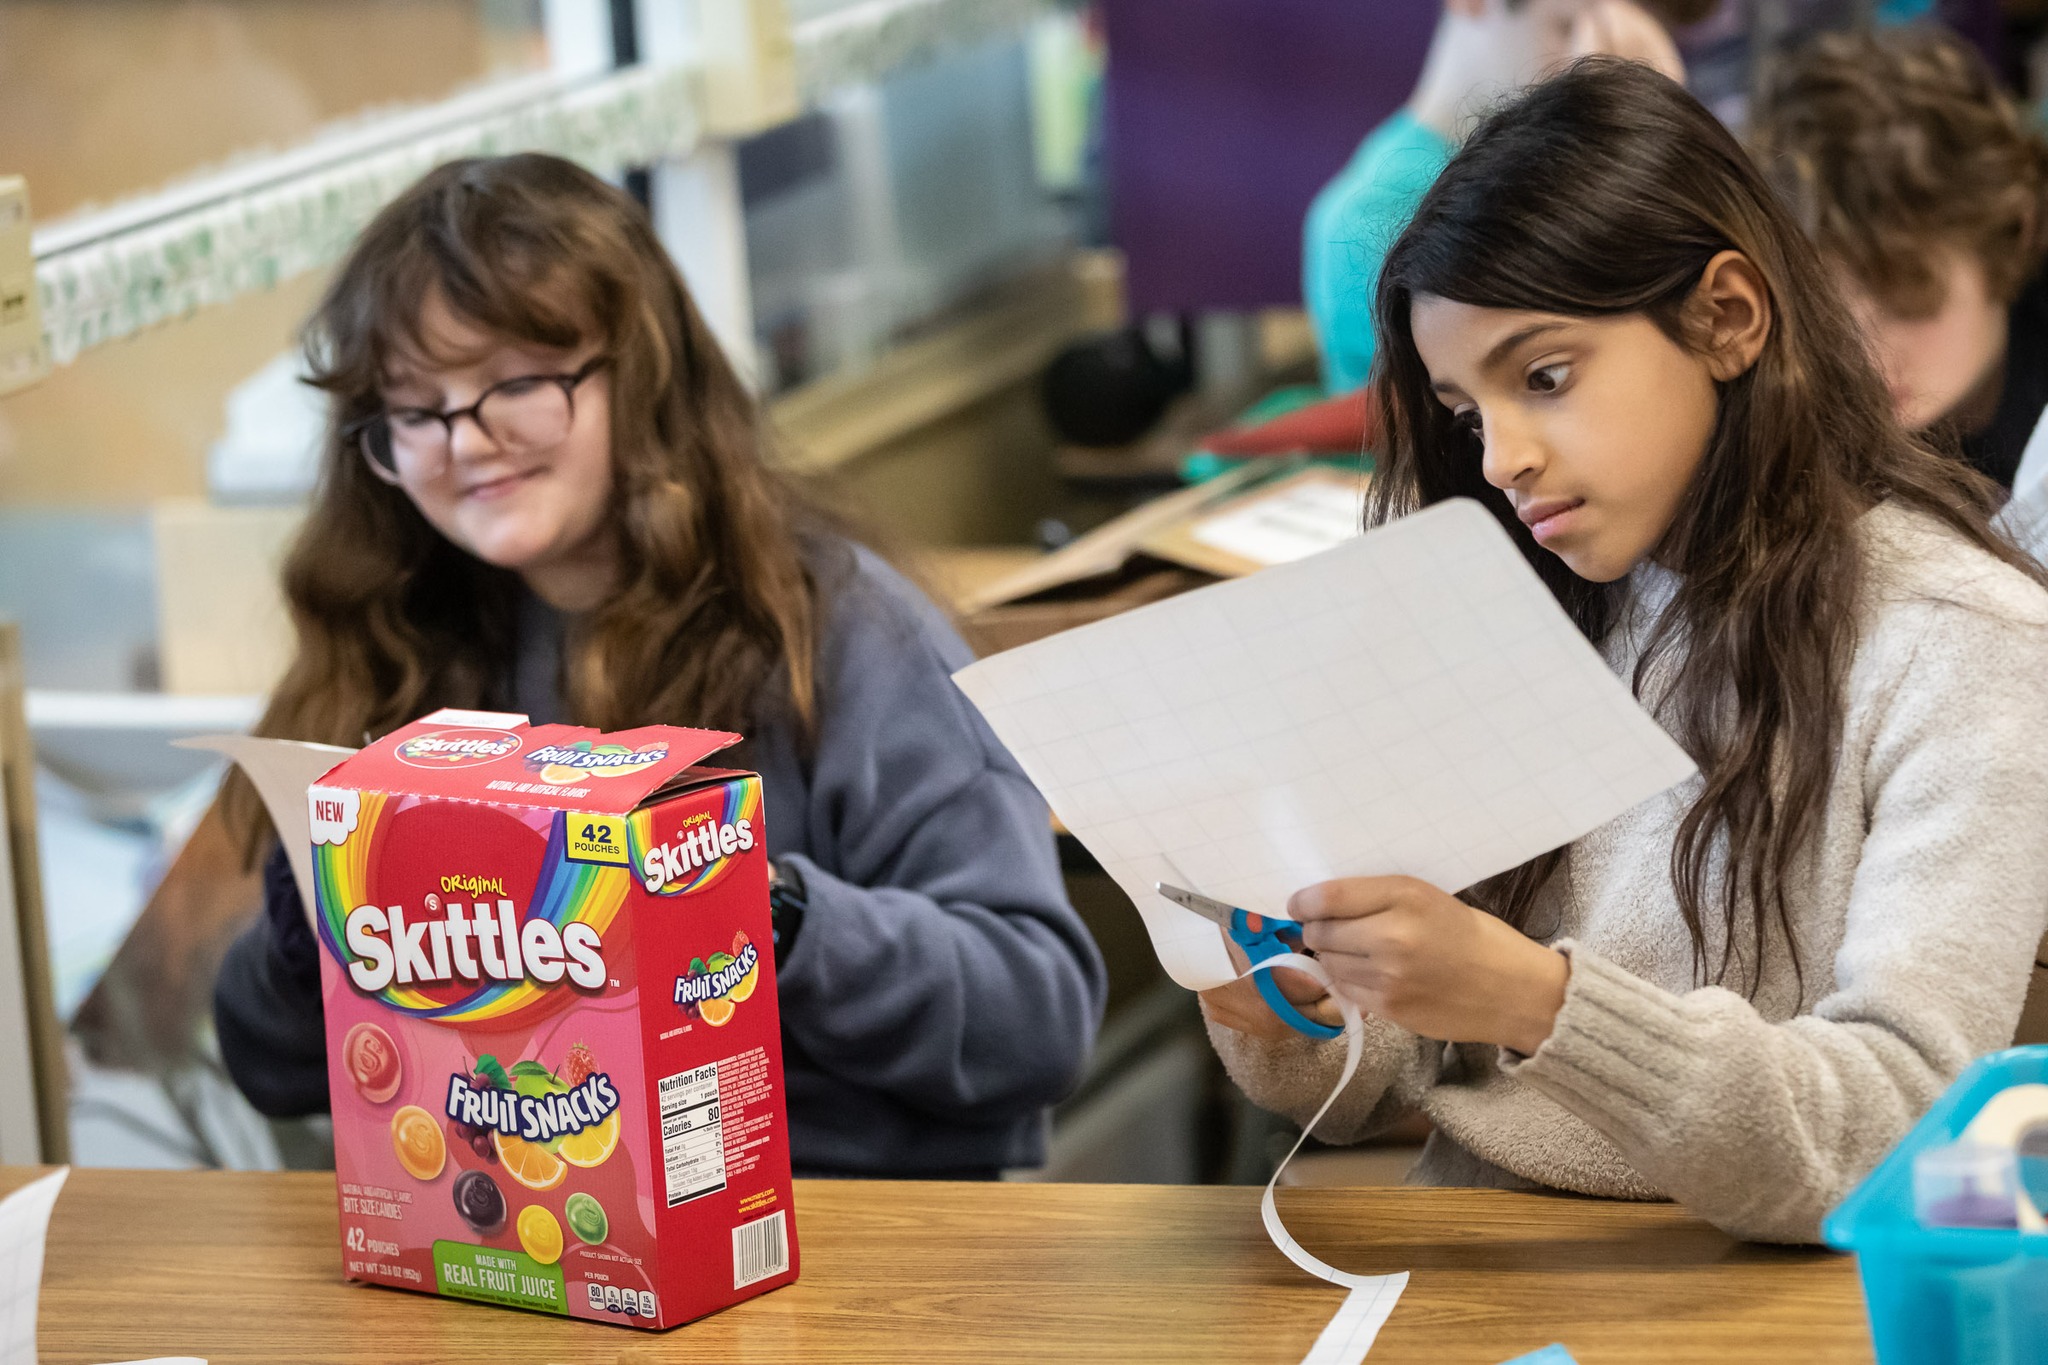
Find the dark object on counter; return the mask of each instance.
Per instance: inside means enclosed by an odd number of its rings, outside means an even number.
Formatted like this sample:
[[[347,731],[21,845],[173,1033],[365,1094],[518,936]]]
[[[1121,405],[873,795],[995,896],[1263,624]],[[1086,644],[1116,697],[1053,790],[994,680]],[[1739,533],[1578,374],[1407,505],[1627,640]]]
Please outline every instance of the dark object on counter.
[[[1138,440],[1158,422],[1172,399],[1192,386],[1192,372],[1185,345],[1177,356],[1163,356],[1141,327],[1133,326],[1073,343],[1054,358],[1043,377],[1042,394],[1048,418],[1062,441],[1083,446],[1119,446]]]

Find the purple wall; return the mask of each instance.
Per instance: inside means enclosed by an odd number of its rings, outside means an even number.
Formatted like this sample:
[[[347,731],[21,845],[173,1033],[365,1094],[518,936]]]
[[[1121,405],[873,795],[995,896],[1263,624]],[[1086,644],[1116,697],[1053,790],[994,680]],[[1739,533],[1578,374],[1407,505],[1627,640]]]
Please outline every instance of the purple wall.
[[[1129,256],[1129,295],[1134,312],[1253,308],[1300,304],[1300,226],[1312,195],[1338,170],[1370,129],[1407,99],[1440,8],[1439,0],[1100,0],[1108,53],[1105,156],[1113,239]]]

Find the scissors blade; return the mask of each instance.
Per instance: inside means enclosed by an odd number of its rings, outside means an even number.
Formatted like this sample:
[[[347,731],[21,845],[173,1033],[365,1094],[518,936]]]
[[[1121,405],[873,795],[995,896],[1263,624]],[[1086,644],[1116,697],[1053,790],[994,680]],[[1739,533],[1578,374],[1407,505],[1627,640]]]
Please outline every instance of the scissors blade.
[[[1231,927],[1237,908],[1226,903],[1164,882],[1155,882],[1155,890],[1165,899],[1183,908],[1198,914],[1227,929]]]

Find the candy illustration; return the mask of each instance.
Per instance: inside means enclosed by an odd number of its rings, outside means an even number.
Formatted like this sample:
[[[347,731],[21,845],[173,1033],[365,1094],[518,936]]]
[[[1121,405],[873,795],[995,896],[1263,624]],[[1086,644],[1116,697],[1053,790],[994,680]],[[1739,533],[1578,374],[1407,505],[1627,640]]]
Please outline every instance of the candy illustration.
[[[381,1104],[393,1098],[402,1083],[402,1069],[397,1049],[388,1033],[375,1023],[362,1022],[355,1025],[345,1038],[342,1051],[342,1062],[356,1089],[368,1102]]]
[[[603,1243],[608,1235],[608,1218],[601,1204],[588,1193],[578,1192],[570,1195],[565,1203],[564,1215],[570,1229],[583,1243],[594,1246]]]
[[[517,1234],[522,1247],[533,1260],[542,1264],[554,1264],[561,1256],[564,1244],[561,1226],[550,1210],[538,1205],[531,1205],[521,1210],[516,1222]]]
[[[402,1167],[418,1180],[431,1180],[440,1174],[446,1162],[446,1148],[439,1125],[431,1114],[419,1106],[409,1105],[401,1108],[392,1116],[391,1135],[394,1151]]]
[[[502,1230],[507,1216],[507,1205],[502,1191],[490,1176],[480,1171],[466,1171],[458,1175],[452,1187],[454,1207],[467,1225],[479,1236],[487,1236]]]

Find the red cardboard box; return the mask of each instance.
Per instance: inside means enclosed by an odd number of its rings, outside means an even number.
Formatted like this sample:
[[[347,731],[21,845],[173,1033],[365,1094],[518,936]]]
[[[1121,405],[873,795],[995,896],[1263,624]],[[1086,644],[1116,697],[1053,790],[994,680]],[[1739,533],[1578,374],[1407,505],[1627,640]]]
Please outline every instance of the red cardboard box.
[[[567,726],[528,727],[522,716],[440,710],[339,763],[308,790],[345,1274],[372,1283],[641,1327],[670,1328],[794,1280],[798,1273],[759,777],[695,765],[740,737],[667,726],[608,734]]]

